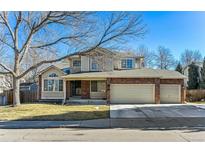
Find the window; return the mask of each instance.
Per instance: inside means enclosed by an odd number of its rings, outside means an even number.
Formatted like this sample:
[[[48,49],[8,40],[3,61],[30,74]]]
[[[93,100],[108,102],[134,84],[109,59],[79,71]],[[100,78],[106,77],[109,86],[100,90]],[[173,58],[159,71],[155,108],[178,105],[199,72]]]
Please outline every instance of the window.
[[[97,92],[97,81],[91,81],[91,92]]]
[[[53,80],[45,79],[44,82],[44,91],[63,91],[63,80]]]
[[[63,91],[63,80],[55,80],[55,91]]]
[[[59,76],[55,73],[51,73],[50,75],[49,73],[49,77],[57,77]]]
[[[122,59],[121,62],[121,66],[122,68],[126,68],[130,69],[133,68],[133,59]]]
[[[106,85],[105,81],[91,81],[91,92],[105,92],[106,90]]]
[[[73,60],[73,67],[77,67],[81,66],[81,61],[79,60]]]
[[[96,62],[92,62],[92,70],[97,70],[98,66]]]

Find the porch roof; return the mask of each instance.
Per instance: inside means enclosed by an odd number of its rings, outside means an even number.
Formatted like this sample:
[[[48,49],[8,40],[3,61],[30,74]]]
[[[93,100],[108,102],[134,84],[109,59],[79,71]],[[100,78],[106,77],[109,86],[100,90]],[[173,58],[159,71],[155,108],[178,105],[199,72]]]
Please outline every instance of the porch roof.
[[[187,77],[176,71],[164,70],[156,69],[152,69],[145,68],[141,69],[123,70],[118,70],[107,72],[92,72],[82,73],[70,74],[62,77],[69,80],[74,79],[98,79],[115,78],[153,78],[170,79],[184,79]]]

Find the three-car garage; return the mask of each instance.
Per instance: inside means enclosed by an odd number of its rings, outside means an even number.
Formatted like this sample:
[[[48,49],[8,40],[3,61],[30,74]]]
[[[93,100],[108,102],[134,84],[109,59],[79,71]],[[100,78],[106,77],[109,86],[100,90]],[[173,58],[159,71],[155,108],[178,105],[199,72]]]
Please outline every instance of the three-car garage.
[[[176,104],[183,103],[184,100],[182,92],[184,92],[183,85],[183,80],[175,79],[158,79],[160,78],[154,79],[140,79],[136,78],[130,79],[122,79],[114,78],[116,79],[111,79],[110,90],[110,103],[113,104],[165,104]]]

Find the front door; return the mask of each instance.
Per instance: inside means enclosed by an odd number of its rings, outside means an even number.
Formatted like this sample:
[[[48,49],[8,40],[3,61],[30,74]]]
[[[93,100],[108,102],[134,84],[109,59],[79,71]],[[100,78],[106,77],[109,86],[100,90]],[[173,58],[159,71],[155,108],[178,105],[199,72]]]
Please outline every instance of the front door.
[[[81,96],[81,81],[71,81],[71,96]]]

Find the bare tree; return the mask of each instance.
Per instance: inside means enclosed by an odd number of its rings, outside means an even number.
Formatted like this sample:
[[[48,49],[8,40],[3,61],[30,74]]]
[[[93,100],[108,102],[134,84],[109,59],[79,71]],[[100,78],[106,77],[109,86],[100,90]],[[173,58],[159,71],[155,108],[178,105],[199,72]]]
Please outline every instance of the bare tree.
[[[57,57],[56,53],[48,52],[50,53],[46,52],[39,52],[41,53],[34,51],[36,50],[32,50],[32,51],[27,53],[25,56],[25,57],[22,61],[21,69],[20,69],[22,72],[25,71],[32,66],[40,62],[42,59],[47,60],[51,59],[55,59],[55,57]],[[24,77],[24,80],[27,82],[35,82],[37,81],[37,77],[40,71],[41,71],[50,65],[51,64],[45,64],[32,70]]]
[[[202,56],[199,50],[192,50],[186,49],[181,55],[181,59],[182,63],[184,66],[189,65],[193,62],[198,62],[202,61]]]
[[[69,54],[65,52],[74,50],[78,52],[89,51],[99,47],[113,47],[114,45],[121,44],[121,45],[130,39],[140,38],[144,36],[145,32],[145,26],[142,21],[142,16],[124,12],[116,12],[112,13],[110,12],[106,19],[103,19],[104,24],[98,23],[99,15],[94,13],[86,12],[58,12],[52,11],[48,12],[0,12],[0,41],[6,52],[6,54],[13,53],[13,69],[0,62],[0,66],[6,71],[0,73],[7,74],[12,74],[13,78],[13,106],[20,105],[19,90],[19,85],[20,79],[26,76],[30,72],[43,65],[59,61],[69,56]],[[49,52],[57,53],[59,58],[49,59],[42,59],[24,70],[21,70],[25,56],[25,55],[33,51],[38,53]]]
[[[154,61],[153,62],[154,58],[154,52],[152,52],[144,45],[140,45],[137,50],[136,54],[139,56],[145,57],[144,58],[144,66],[147,67],[152,68],[154,64],[153,65]]]
[[[8,74],[9,75],[0,75],[0,86],[3,87],[3,90],[7,90],[12,88],[12,76]]]
[[[155,59],[154,57],[155,62],[155,66],[158,68],[162,69],[166,69],[167,70],[171,68],[174,68],[176,64],[176,62],[173,55],[171,53],[170,49],[166,48],[162,46],[159,46],[158,49],[157,53],[155,55]]]

